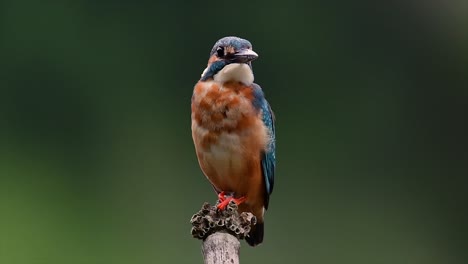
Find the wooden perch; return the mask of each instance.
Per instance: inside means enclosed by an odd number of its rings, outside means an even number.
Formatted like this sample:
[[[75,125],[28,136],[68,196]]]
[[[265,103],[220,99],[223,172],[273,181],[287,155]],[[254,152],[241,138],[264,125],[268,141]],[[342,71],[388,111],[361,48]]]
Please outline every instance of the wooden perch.
[[[252,226],[256,225],[256,218],[250,213],[244,212],[239,215],[237,206],[232,200],[225,210],[218,210],[217,206],[212,206],[208,203],[204,203],[200,211],[193,215],[191,220],[192,228],[191,232],[194,238],[203,240],[202,251],[205,264],[239,264],[239,256],[240,240],[248,236]]]

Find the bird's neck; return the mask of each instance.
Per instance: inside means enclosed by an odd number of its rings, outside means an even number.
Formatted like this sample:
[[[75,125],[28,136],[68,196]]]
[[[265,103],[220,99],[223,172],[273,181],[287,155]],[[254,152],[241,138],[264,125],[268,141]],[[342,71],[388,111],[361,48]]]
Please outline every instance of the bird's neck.
[[[232,82],[240,82],[248,86],[252,84],[254,80],[254,76],[251,68],[248,64],[242,63],[233,63],[227,65],[217,73],[213,77],[214,81],[221,83]]]

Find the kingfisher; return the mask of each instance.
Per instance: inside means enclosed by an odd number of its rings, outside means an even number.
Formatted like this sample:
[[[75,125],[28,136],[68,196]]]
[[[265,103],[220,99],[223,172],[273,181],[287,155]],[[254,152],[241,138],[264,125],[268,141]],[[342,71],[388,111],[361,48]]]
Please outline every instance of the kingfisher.
[[[238,204],[239,212],[250,212],[257,217],[257,223],[246,238],[247,243],[252,246],[262,243],[264,234],[264,213],[269,204],[269,198],[273,190],[276,163],[275,150],[275,136],[274,115],[261,87],[254,82],[252,63],[259,55],[253,51],[250,41],[237,37],[232,36],[222,38],[216,42],[211,51],[207,66],[204,70],[194,88],[191,104],[191,123],[192,135],[199,164],[204,174],[210,182],[218,196],[219,201],[217,206],[219,210],[224,210],[231,200]]]

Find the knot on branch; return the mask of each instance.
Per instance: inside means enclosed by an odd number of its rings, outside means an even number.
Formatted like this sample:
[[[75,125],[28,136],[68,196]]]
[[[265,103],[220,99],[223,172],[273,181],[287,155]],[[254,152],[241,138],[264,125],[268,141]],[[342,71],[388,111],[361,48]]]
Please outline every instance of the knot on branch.
[[[216,206],[212,206],[208,203],[204,203],[200,211],[193,215],[190,221],[192,225],[191,233],[195,239],[196,238],[204,240],[210,234],[220,231],[226,231],[239,239],[244,239],[249,233],[251,229],[256,223],[256,218],[252,213],[246,212],[238,213],[238,205],[234,202],[232,200],[224,210],[219,210]]]

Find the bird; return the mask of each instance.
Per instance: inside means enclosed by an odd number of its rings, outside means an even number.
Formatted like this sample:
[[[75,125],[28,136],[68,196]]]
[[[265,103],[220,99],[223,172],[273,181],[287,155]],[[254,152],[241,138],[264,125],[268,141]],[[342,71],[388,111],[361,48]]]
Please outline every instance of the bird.
[[[199,165],[203,173],[212,185],[218,196],[218,209],[223,211],[231,200],[237,204],[239,212],[250,212],[257,218],[257,223],[245,239],[250,246],[256,246],[263,242],[264,232],[264,213],[268,209],[270,196],[273,192],[276,163],[275,150],[276,146],[275,129],[275,117],[261,87],[254,82],[252,63],[259,55],[252,50],[252,45],[248,40],[233,36],[228,36],[218,40],[211,50],[207,66],[202,73],[200,78],[194,87],[191,102],[191,124],[192,136]]]

